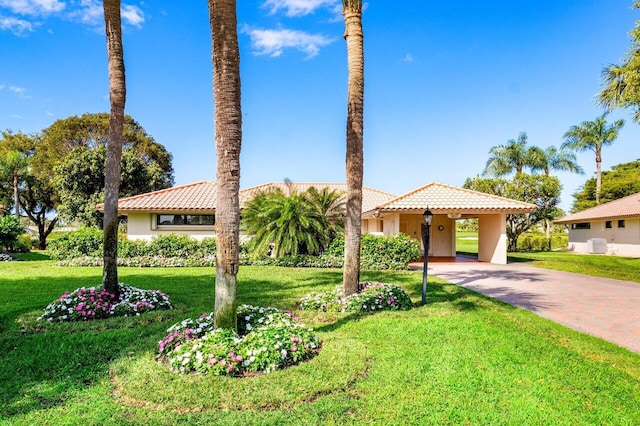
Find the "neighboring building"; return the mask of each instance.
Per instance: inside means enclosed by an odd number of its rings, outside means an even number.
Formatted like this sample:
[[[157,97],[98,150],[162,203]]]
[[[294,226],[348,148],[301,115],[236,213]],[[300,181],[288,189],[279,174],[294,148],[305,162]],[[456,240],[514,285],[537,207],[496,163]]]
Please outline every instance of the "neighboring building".
[[[128,216],[127,231],[128,238],[150,240],[154,235],[169,234],[187,234],[197,239],[215,236],[215,217],[216,183],[208,181],[203,181],[161,190],[121,199],[118,202],[119,214]],[[320,190],[324,188],[346,193],[346,184],[340,183],[283,183],[269,183],[253,187],[240,191],[240,201],[241,207],[257,193],[278,188],[288,193],[292,191],[303,192],[309,188],[314,187]],[[369,210],[395,197],[395,195],[376,190],[368,187],[363,187],[363,211]],[[102,212],[104,205],[100,203],[97,207]]]
[[[431,183],[422,187],[382,204],[363,214],[363,226],[369,232],[376,231],[388,235],[403,233],[419,240],[423,251],[424,222],[422,214],[427,208],[434,214],[430,234],[429,257],[456,257],[456,230],[455,221],[459,219],[478,218],[479,225],[478,242],[478,260],[500,264],[507,264],[506,215],[533,212],[538,208],[532,204],[438,183]]]
[[[567,216],[553,222],[567,225],[569,229],[569,249],[577,253],[603,253],[634,257],[640,257],[640,192],[632,195],[616,200]]]

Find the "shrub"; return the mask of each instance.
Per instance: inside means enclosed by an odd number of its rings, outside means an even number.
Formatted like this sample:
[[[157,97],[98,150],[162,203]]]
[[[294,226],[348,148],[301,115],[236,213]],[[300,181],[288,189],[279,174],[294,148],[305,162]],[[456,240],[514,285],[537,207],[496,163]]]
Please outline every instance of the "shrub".
[[[518,251],[549,251],[555,249],[567,248],[568,242],[568,236],[565,234],[553,234],[551,240],[545,237],[547,236],[530,233],[519,236],[517,247]]]
[[[365,282],[361,284],[358,292],[344,298],[341,286],[336,287],[332,292],[316,293],[311,293],[305,296],[300,302],[300,309],[305,310],[338,311],[351,312],[367,312],[383,310],[407,310],[412,308],[413,304],[410,298],[406,292],[402,287],[396,285],[376,282]]]
[[[95,257],[102,257],[102,243],[103,233],[97,229],[91,228],[82,228],[76,231],[68,232],[64,233],[57,238],[49,242],[48,247],[48,251],[51,257],[58,260],[68,259],[86,256]]]
[[[5,248],[10,251],[13,250],[17,243],[18,236],[22,234],[24,230],[20,224],[20,221],[14,216],[6,215],[4,216],[0,216],[0,249]]]
[[[213,313],[204,314],[196,320],[187,319],[170,327],[168,336],[159,343],[159,358],[166,361],[172,369],[183,373],[194,372],[218,375],[239,375],[255,372],[268,372],[298,363],[315,355],[320,347],[320,343],[316,335],[304,325],[297,322],[291,313],[282,312],[275,308],[243,305],[238,308],[238,334],[231,330],[213,328]]]
[[[407,269],[409,262],[420,259],[420,245],[418,241],[410,237],[403,234],[392,236],[376,236],[369,234],[362,235],[361,250],[361,267],[364,269],[380,270],[385,269]],[[323,255],[330,258],[342,258],[344,255],[344,238],[341,237],[334,240]]]
[[[25,233],[18,236],[14,245],[12,251],[19,253],[28,253],[32,247],[32,243],[31,238],[28,234]]]
[[[108,318],[112,316],[125,316],[136,315],[153,310],[172,309],[172,306],[167,295],[157,290],[145,290],[120,283],[120,301],[115,301],[115,295],[106,291],[102,287],[80,288],[70,293],[66,292],[55,301],[48,305],[38,320],[45,320],[51,322],[76,321]]]

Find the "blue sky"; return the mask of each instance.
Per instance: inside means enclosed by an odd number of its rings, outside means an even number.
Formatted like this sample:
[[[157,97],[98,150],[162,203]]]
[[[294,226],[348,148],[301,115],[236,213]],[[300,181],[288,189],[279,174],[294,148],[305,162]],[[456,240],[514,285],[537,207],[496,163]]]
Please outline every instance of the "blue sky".
[[[527,132],[530,144],[543,147],[562,144],[562,135],[574,124],[593,119],[603,112],[592,100],[600,88],[602,68],[620,61],[630,44],[629,33],[640,13],[630,8],[632,0],[413,0],[405,2],[382,0],[368,2],[363,19],[365,40],[365,185],[400,195],[432,181],[458,185],[483,171],[489,149]],[[346,49],[338,0],[260,0],[238,2],[242,76],[243,142],[241,161],[241,187],[247,187],[287,178],[296,181],[345,181]],[[211,47],[206,1],[123,1],[124,41],[127,87],[126,111],[173,154],[176,184],[215,179]],[[109,110],[105,39],[100,0],[0,0],[0,129],[34,133],[67,116]],[[640,158],[640,132],[627,111],[614,111],[610,117],[628,120],[617,141],[603,151],[603,168]],[[573,194],[596,169],[592,152],[577,156],[587,175],[558,174],[564,186],[561,207],[569,209]]]

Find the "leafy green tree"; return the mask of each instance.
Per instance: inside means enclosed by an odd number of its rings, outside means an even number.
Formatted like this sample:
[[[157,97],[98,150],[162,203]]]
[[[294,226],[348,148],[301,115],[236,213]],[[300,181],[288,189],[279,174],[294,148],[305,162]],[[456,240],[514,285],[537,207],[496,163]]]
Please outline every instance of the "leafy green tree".
[[[356,293],[359,287],[360,271],[362,195],[364,161],[363,154],[364,100],[364,37],[362,21],[362,0],[342,0],[345,29],[344,36],[347,46],[348,84],[347,101],[346,154],[346,179],[347,183],[345,237],[345,253],[343,273],[343,282],[344,292],[346,296]]]
[[[564,135],[565,142],[562,144],[561,149],[568,149],[576,151],[585,151],[590,150],[594,152],[596,163],[596,190],[595,194],[596,204],[600,203],[601,178],[602,172],[601,168],[602,158],[602,148],[612,144],[618,136],[619,131],[624,125],[624,120],[620,119],[614,122],[609,125],[606,120],[607,113],[606,113],[592,121],[585,121],[578,125],[572,126]]]
[[[13,248],[17,241],[18,236],[24,233],[24,230],[20,224],[19,219],[14,216],[5,215],[0,217],[0,249],[4,248],[10,250]]]
[[[542,152],[540,148],[528,146],[527,134],[523,132],[519,135],[517,140],[512,139],[508,141],[506,145],[500,145],[492,147],[489,152],[490,157],[486,164],[483,174],[486,176],[500,177],[508,175],[514,172],[517,174],[523,172],[524,168],[529,168],[534,169],[540,166],[540,159]]]
[[[214,325],[218,328],[229,328],[237,330],[237,274],[239,267],[239,237],[240,215],[239,187],[240,171],[240,155],[242,140],[242,117],[240,67],[240,57],[237,28],[236,0],[208,0],[208,6],[211,32],[213,76],[215,141],[217,157],[216,178],[216,234],[217,238]]]
[[[522,173],[517,173],[512,180],[496,178],[467,178],[463,186],[465,188],[535,204],[539,208],[535,211],[530,213],[507,215],[507,238],[509,251],[516,251],[518,237],[536,224],[546,219],[552,219],[558,212],[557,207],[560,200],[561,185],[557,177],[542,175],[533,175]]]
[[[25,154],[19,151],[9,151],[0,157],[0,175],[6,179],[10,180],[13,193],[13,202],[14,214],[16,218],[20,219],[20,205],[19,188],[22,181],[29,170],[29,159]]]
[[[318,191],[313,187],[302,193],[293,192],[288,195],[279,189],[259,193],[245,205],[243,212],[243,225],[247,233],[251,235],[250,248],[253,255],[258,256],[266,254],[273,243],[272,256],[277,257],[302,254],[317,254],[326,249],[334,238],[342,233],[343,227],[342,219],[344,214],[343,204],[340,200],[342,194],[335,191],[326,190]]]
[[[630,33],[632,41],[631,46],[628,51],[621,64],[613,64],[603,70],[602,75],[604,84],[596,99],[597,102],[609,111],[616,108],[634,108],[633,120],[640,123],[640,21],[636,21],[635,26]],[[640,8],[640,1],[635,1],[632,7],[636,9]]]
[[[37,162],[40,169],[53,173],[55,166],[73,152],[81,148],[92,149],[107,145],[109,138],[109,113],[98,113],[96,114],[84,114],[80,116],[73,116],[55,121],[52,125],[42,131]],[[159,168],[165,181],[164,187],[170,187],[173,183],[172,157],[162,144],[155,141],[138,122],[129,115],[125,115],[123,123],[122,147],[123,151],[131,151],[146,165]]]
[[[60,201],[58,208],[60,216],[70,221],[76,220],[87,226],[97,226],[102,227],[102,216],[96,209],[96,204],[104,202],[104,181],[107,150],[105,146],[100,146],[95,149],[77,148],[69,155],[55,168],[54,177],[54,182]],[[127,150],[122,153],[119,197],[126,197],[166,188],[166,181],[162,170],[154,163],[147,165],[133,151]]]
[[[603,171],[602,185],[600,195],[600,203],[606,203],[630,195],[640,192],[640,160],[636,160],[632,162],[619,164],[612,167],[610,171]],[[574,199],[571,211],[573,213],[593,207],[597,205],[595,198],[596,188],[596,178],[589,178],[581,188],[573,195]]]

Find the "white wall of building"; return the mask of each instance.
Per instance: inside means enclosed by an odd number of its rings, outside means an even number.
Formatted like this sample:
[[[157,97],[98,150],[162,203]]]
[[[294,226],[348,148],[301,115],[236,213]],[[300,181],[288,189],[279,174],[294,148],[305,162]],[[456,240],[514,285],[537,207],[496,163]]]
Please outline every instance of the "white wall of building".
[[[493,214],[491,215],[478,215],[479,226],[478,239],[478,261],[487,262],[498,264],[507,264],[507,247],[506,224],[506,215],[502,214]]]
[[[577,253],[589,253],[588,248],[588,240],[592,238],[598,238],[605,239],[607,243],[607,254],[632,257],[640,257],[640,219],[636,218],[630,219],[624,219],[625,224],[624,228],[618,227],[618,219],[611,219],[611,228],[606,228],[606,220],[590,222],[590,229],[571,229],[571,225],[569,225],[569,242],[568,249]]]
[[[200,240],[207,237],[215,237],[215,226],[193,225],[166,225],[158,226],[154,230],[152,225],[155,220],[155,215],[148,213],[128,213],[127,236],[129,240],[150,240],[155,236],[169,234],[181,234],[188,235],[195,239]]]

